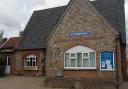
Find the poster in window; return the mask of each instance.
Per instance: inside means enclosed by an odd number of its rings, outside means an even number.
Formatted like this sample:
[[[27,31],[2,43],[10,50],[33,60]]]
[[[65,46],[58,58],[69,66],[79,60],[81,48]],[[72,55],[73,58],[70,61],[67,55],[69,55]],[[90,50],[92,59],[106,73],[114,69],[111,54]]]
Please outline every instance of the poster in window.
[[[109,51],[103,51],[105,52],[101,52],[100,57],[100,70],[103,71],[114,71],[114,53]]]

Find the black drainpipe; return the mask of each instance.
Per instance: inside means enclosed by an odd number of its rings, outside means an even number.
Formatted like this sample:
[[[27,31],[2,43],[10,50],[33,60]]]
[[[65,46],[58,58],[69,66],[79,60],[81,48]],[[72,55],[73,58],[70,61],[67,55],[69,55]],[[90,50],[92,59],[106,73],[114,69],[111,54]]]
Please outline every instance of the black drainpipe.
[[[120,39],[118,38],[120,38],[118,34],[115,41],[116,45],[116,89],[119,89],[119,76],[118,71],[119,73],[118,68],[118,54],[119,56],[118,51],[118,42]]]

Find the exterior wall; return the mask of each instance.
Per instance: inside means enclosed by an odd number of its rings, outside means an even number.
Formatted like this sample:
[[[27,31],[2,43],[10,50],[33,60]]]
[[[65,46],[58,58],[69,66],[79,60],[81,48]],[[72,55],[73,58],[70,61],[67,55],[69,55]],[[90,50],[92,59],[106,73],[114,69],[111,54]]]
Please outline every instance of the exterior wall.
[[[55,31],[50,38],[49,43],[48,41],[47,56],[47,65],[46,67],[47,73],[46,77],[56,77],[56,73],[60,71],[63,73],[63,78],[92,78],[115,79],[116,73],[116,71],[106,72],[100,71],[100,52],[106,51],[110,51],[114,53],[115,53],[115,38],[116,38],[112,28],[103,20],[95,10],[93,10],[91,6],[87,0],[74,0],[73,4],[71,6],[67,12],[63,19],[59,24]],[[96,69],[94,70],[68,70],[64,69],[64,52],[71,48],[79,45],[85,46],[92,49],[96,51]],[[88,36],[82,36],[70,37],[68,34],[71,32],[88,32],[92,33]],[[120,57],[120,53],[119,52],[118,57]],[[119,64],[120,66],[120,62],[119,60]]]
[[[122,44],[122,50],[121,54],[122,52],[121,56],[122,54],[121,60],[122,58],[122,67],[123,79],[126,80],[127,80],[127,69],[126,65],[127,67],[126,62],[127,58],[125,57],[127,57],[126,52],[126,44]]]
[[[128,57],[127,55],[126,62],[126,71],[127,81],[128,79]]]
[[[122,47],[120,39],[118,39],[117,42],[116,46],[117,44],[117,59],[118,63],[117,61],[116,66],[117,70],[114,71],[119,73],[118,74],[118,75],[116,73],[116,78],[118,76],[119,80],[123,80],[124,75],[122,71],[122,65],[121,52],[121,47]]]
[[[127,81],[128,79],[128,44],[126,44],[126,71]]]
[[[15,54],[15,59],[14,57],[15,60],[13,62],[14,66],[13,67],[13,73],[16,74],[20,74],[33,75],[38,76],[42,74],[41,72],[42,70],[42,61],[41,61],[43,58],[43,52],[40,50],[23,50],[19,51],[16,51]],[[29,68],[26,69],[24,66],[24,57],[29,55],[35,55],[37,58],[37,69]]]
[[[14,74],[15,70],[16,65],[15,67],[16,64],[15,59],[15,54],[13,54],[11,60],[11,74]]]

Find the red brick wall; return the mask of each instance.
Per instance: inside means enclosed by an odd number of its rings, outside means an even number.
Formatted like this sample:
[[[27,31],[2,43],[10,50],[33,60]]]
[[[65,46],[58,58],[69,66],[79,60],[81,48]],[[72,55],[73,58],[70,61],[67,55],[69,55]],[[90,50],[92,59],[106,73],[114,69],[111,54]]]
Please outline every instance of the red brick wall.
[[[14,56],[13,67],[13,73],[18,73],[32,75],[40,75],[41,73],[42,65],[41,61],[43,57],[43,52],[39,50],[23,50],[19,51],[16,51]],[[24,57],[29,55],[33,55],[37,57],[37,60],[38,70],[30,70],[32,69],[28,70],[30,69],[25,70],[27,69],[24,69]],[[19,55],[21,59],[22,64],[21,62],[20,66],[22,67],[19,68],[15,65],[19,65],[17,64],[16,63],[16,59]]]
[[[103,78],[112,78],[112,76],[114,80],[115,74],[112,72],[101,72],[97,69],[98,70],[89,70],[91,71],[87,70],[78,70],[74,71],[76,70],[72,71],[74,70],[70,71],[72,70],[68,71],[64,71],[64,77],[67,78],[86,78],[84,77],[89,78],[98,78],[96,77]]]

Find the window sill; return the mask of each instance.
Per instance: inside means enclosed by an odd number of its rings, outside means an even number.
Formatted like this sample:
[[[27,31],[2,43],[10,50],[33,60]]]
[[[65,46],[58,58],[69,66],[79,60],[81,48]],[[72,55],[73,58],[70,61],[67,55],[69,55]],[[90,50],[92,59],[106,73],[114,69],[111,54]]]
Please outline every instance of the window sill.
[[[25,67],[22,69],[27,70],[38,70],[38,67]]]
[[[82,70],[87,71],[96,71],[98,69],[96,68],[65,68],[62,70],[69,71],[78,71]]]

